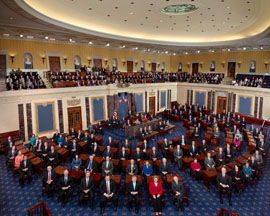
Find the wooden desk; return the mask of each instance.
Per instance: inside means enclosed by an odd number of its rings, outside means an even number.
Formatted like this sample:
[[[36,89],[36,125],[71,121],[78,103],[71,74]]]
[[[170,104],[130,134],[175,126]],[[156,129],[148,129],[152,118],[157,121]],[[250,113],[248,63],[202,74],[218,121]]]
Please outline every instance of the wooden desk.
[[[174,125],[170,125],[168,126],[164,128],[166,129],[161,129],[160,132],[161,135],[165,136],[166,134],[172,130],[176,131],[175,130],[176,126]]]
[[[110,175],[110,178],[114,180],[118,188],[119,186],[120,188],[121,179],[121,175]]]
[[[247,159],[241,156],[236,159],[234,160],[242,166],[247,162]]]
[[[198,161],[201,165],[204,164],[204,161],[207,156],[205,155],[207,154],[199,154],[201,155],[196,155],[196,157]]]
[[[156,139],[159,133],[160,132],[154,131],[150,134],[146,135],[142,137],[140,137],[140,140],[144,140],[144,139],[148,140],[154,137],[154,139]]]
[[[20,150],[23,155],[27,154],[28,152],[29,154],[29,150],[26,148],[24,148]]]
[[[69,153],[70,152],[66,149],[64,148],[60,148],[56,151],[60,154],[58,155],[62,155],[60,156],[64,159],[63,160],[67,162],[68,157]]]
[[[191,157],[186,157],[182,158],[182,164],[184,172],[186,173],[186,168],[189,168],[191,163],[194,159]]]
[[[251,155],[252,154],[246,153],[241,156],[242,157],[248,160]]]
[[[230,166],[226,165],[225,164],[226,171],[228,172],[225,172],[229,174],[231,172],[232,168]],[[219,166],[219,167],[216,168],[216,170],[219,174],[221,172],[221,168],[225,166]]]
[[[84,172],[80,170],[72,170],[69,172],[69,176],[70,174],[74,179],[75,183],[78,183],[79,184],[81,179],[84,177]]]
[[[184,144],[186,145],[181,145],[181,149],[183,150],[183,155],[188,156],[189,156],[189,152],[190,146],[189,144]]]
[[[61,177],[64,173],[64,172],[67,168],[60,166],[58,166],[54,168],[54,170],[58,178]]]
[[[203,174],[203,182],[206,188],[209,190],[209,188],[210,182],[215,183],[216,181],[216,180],[218,173],[216,170],[204,170],[202,174]]]
[[[86,143],[82,141],[80,141],[79,143],[78,141],[79,148],[81,152],[86,152],[87,148],[87,143]]]
[[[83,166],[89,158],[90,157],[86,154],[80,154],[79,157],[81,158],[82,162]]]
[[[229,163],[225,166],[232,168],[230,169],[233,169],[236,164],[239,166],[241,166],[238,162],[234,161],[233,161]]]
[[[44,161],[44,160],[38,157],[34,157],[36,158],[31,159],[31,161],[35,170],[41,175],[43,173]]]
[[[149,183],[153,181],[154,181],[153,178],[153,176],[147,176],[147,185],[151,184]],[[163,183],[163,182],[160,176],[156,176],[158,177],[158,182]]]
[[[25,154],[29,160],[31,160],[35,158],[36,157],[37,157],[34,153],[30,152],[29,152]]]

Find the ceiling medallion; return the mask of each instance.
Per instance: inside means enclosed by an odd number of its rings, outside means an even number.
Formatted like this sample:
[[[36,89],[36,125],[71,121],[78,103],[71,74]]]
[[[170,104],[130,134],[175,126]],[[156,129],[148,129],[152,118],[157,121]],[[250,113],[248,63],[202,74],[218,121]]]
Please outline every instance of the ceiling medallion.
[[[192,12],[198,9],[199,7],[195,5],[191,4],[179,4],[177,5],[172,5],[164,7],[161,11],[164,13],[172,15],[176,15],[188,13]]]

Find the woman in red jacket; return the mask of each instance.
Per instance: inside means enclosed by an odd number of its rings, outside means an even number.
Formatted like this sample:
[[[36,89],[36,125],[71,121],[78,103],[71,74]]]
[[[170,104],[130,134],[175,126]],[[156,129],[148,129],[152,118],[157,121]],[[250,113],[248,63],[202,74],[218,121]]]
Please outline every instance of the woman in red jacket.
[[[163,193],[163,188],[161,183],[159,182],[158,181],[158,176],[154,176],[153,179],[154,181],[151,182],[149,186],[149,191],[152,197],[152,199],[154,210],[156,215],[161,215],[162,213],[162,201],[161,197]]]

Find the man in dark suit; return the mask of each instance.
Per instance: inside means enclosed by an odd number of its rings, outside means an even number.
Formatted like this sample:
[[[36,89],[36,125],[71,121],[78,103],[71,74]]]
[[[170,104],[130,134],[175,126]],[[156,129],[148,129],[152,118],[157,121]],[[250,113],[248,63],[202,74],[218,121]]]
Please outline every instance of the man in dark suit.
[[[131,150],[131,143],[127,140],[129,139],[125,139],[124,144],[123,142],[122,147],[126,147],[124,148]]]
[[[52,138],[52,139],[55,144],[57,144],[57,140],[58,140],[60,134],[59,133],[57,129]]]
[[[221,173],[218,174],[217,179],[218,192],[220,200],[220,203],[223,204],[222,194],[222,190],[226,190],[228,197],[229,205],[232,206],[231,197],[231,177],[227,174],[226,173],[226,168],[222,166]]]
[[[48,157],[47,166],[49,165],[53,167],[54,168],[55,168],[58,162],[58,153],[54,148],[54,146],[51,146],[51,148],[49,152],[48,153]]]
[[[109,178],[111,177],[108,174],[107,176],[106,174],[105,179],[102,180],[99,187],[101,196],[100,201],[101,214],[105,213],[104,212],[105,204],[108,199],[110,199],[113,201],[114,205],[114,211],[117,211],[118,201],[118,196],[116,192],[116,184],[114,180]]]
[[[75,130],[74,129],[73,127],[69,133],[69,136],[73,137],[71,138],[76,138],[77,136],[77,134]]]
[[[192,141],[192,144],[189,150],[190,156],[194,158],[197,154],[198,155],[199,152],[198,151],[197,147],[195,145],[195,141]]]
[[[76,141],[76,139],[73,139],[73,140],[70,146],[70,161],[72,161],[72,159],[76,156],[74,155],[78,154],[79,147]]]
[[[42,141],[39,137],[38,142],[35,148],[35,154],[39,157],[41,157],[43,145]]]
[[[165,138],[162,144],[162,152],[164,157],[167,158],[168,158],[169,144],[167,138]]]
[[[223,165],[225,162],[225,155],[223,151],[223,149],[224,148],[220,147],[218,152],[216,153],[217,167]]]
[[[208,152],[208,147],[206,143],[205,139],[203,139],[200,146],[200,150],[201,154],[206,154],[207,150]]]
[[[42,159],[46,162],[48,158],[48,154],[50,150],[46,141],[42,147],[41,156],[42,154]]]
[[[43,181],[43,185],[45,186],[45,190],[48,196],[48,198],[52,197],[53,196],[53,192],[55,188],[56,180],[56,174],[54,170],[53,171],[51,166],[48,166],[46,171],[44,172]]]
[[[132,201],[135,200],[135,213],[138,214],[139,206],[139,194],[141,190],[142,186],[140,182],[138,181],[137,180],[137,176],[135,175],[132,176],[132,181],[128,183],[127,188],[128,195],[128,199],[129,211],[131,211],[132,207]]]
[[[77,140],[81,141],[84,136],[84,134],[80,131],[82,130],[78,130],[77,137],[76,135]]]
[[[124,146],[123,146],[119,152],[118,153],[118,157],[117,157],[119,160],[118,167],[118,171],[121,171],[122,167],[122,164],[124,160],[128,160],[128,156],[129,158],[128,153],[127,151],[126,153],[126,150]]]
[[[160,175],[163,180],[166,180],[167,176],[167,175],[169,172],[169,166],[167,162],[167,160],[168,159],[164,158],[163,157],[162,162],[159,167],[159,169]]]
[[[200,131],[199,133],[198,127],[196,127],[193,133],[193,139],[197,141],[198,139],[199,141],[200,135]]]
[[[95,159],[94,161],[94,156],[92,155],[90,155],[89,158],[86,163],[84,168],[85,172],[91,172],[89,173],[96,172],[97,170],[97,163]]]
[[[70,197],[72,193],[73,187],[73,180],[72,176],[69,175],[69,171],[67,169],[64,171],[64,175],[60,178],[58,183],[59,189],[59,195],[62,200],[62,207],[64,207]]]
[[[138,172],[140,170],[140,166],[139,165],[141,160],[143,160],[143,156],[141,151],[139,147],[137,147],[135,152],[133,153],[132,157],[136,162],[138,168]]]
[[[180,169],[182,169],[182,163],[183,153],[182,148],[181,150],[179,143],[174,151],[174,160],[177,162],[179,170]]]
[[[91,154],[95,156],[100,156],[100,149],[98,145],[97,146],[97,142],[94,142],[94,143],[91,148],[90,151]]]
[[[131,163],[127,165],[126,170],[126,174],[133,176],[133,175],[137,175],[138,173],[138,168],[137,163],[136,165],[134,159],[131,159],[130,162]]]
[[[107,175],[111,175],[113,174],[114,166],[112,161],[110,161],[110,157],[108,155],[103,162],[101,169],[102,169],[102,175],[103,177]]]
[[[25,154],[23,161],[21,161],[19,170],[20,170],[19,182],[22,187],[24,186],[24,176],[26,175],[28,180],[28,184],[30,184],[32,180],[31,172],[32,164],[30,160],[26,158],[28,157]]]
[[[225,158],[229,161],[231,161],[233,157],[233,154],[230,144],[227,144],[224,153],[225,151]]]
[[[150,149],[150,144],[147,143],[147,139],[146,141],[145,138],[141,147],[142,152],[143,150],[144,156],[145,161],[147,158],[146,151]]]
[[[88,196],[90,200],[90,207],[93,211],[93,192],[94,184],[94,180],[92,176],[90,176],[90,172],[88,171],[86,171],[85,177],[81,180],[79,188],[80,188],[80,194],[79,198],[81,203],[84,199],[85,195],[89,195]]]
[[[10,151],[9,149],[8,156],[8,163],[13,166],[14,166],[15,158],[17,155],[17,151],[14,145],[13,145],[11,149]]]
[[[182,201],[184,194],[184,187],[182,183],[183,182],[180,182],[177,176],[175,176],[173,177],[172,186],[171,185],[172,189],[172,190],[174,194],[177,198],[177,202],[176,211],[178,211],[180,207],[182,212],[183,210],[184,212],[184,208],[182,202]]]
[[[113,152],[111,149],[110,145],[107,145],[107,146],[103,153],[103,158],[105,159],[108,155],[110,159],[113,158],[114,153]]]
[[[81,141],[85,142],[87,145],[90,143],[90,137],[88,133],[87,132],[82,136]]]
[[[106,142],[106,146],[108,146],[113,147],[113,141],[110,135],[108,138],[107,144]]]

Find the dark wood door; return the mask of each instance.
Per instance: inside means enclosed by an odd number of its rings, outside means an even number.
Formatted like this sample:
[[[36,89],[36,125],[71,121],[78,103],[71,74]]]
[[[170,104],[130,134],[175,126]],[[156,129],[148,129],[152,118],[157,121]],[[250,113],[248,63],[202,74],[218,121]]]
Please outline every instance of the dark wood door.
[[[102,69],[102,59],[94,59],[94,67],[96,67]]]
[[[154,117],[155,113],[155,97],[149,97],[149,111]]]
[[[81,107],[71,107],[73,108],[68,108],[68,117],[69,129],[70,131],[72,127],[73,128],[77,131],[82,129],[82,122],[81,111]]]
[[[236,66],[236,62],[228,62],[228,64],[227,77],[235,78]]]
[[[127,61],[127,72],[133,72],[133,61]]]
[[[217,114],[221,113],[224,109],[227,113],[227,97],[224,97],[218,96],[217,101]]]
[[[6,55],[0,55],[0,78],[5,78],[7,72],[6,71],[7,67],[6,66]]]
[[[152,63],[151,66],[151,70],[152,72],[156,72],[156,63]]]
[[[49,62],[50,70],[53,71],[57,72],[61,71],[60,58],[61,57],[53,56],[49,56]]]
[[[198,74],[199,68],[199,63],[192,63],[192,75],[197,74]]]

